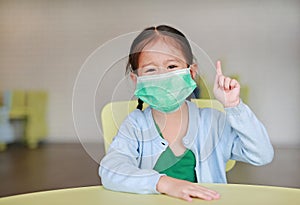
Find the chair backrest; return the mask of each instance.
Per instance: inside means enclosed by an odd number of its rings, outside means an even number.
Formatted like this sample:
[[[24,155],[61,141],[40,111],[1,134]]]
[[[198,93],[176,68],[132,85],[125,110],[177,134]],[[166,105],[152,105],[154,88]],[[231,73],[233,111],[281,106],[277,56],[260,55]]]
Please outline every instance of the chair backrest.
[[[121,124],[129,113],[136,109],[137,104],[137,100],[132,100],[130,101],[123,101],[111,102],[105,105],[102,110],[101,115],[102,128],[104,140],[104,144],[105,152],[107,152],[110,144],[111,143],[114,136],[116,135],[119,128]],[[215,100],[205,99],[191,99],[191,101],[195,103],[199,108],[211,108],[224,112],[224,109],[222,105],[219,101]],[[228,171],[233,168],[235,164],[235,160],[229,160],[226,165],[226,171]],[[144,104],[144,108],[145,108],[149,105],[145,104]]]

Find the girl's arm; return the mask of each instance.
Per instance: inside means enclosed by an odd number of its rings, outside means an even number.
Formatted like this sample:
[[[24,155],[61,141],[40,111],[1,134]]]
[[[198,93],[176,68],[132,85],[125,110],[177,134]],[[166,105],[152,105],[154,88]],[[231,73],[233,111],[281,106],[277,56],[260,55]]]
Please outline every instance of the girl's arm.
[[[229,125],[227,126],[227,130],[224,130],[225,133],[224,138],[225,141],[227,136],[232,136],[231,139],[227,139],[229,144],[227,144],[227,150],[230,145],[231,151],[229,158],[236,160],[250,163],[254,165],[263,165],[271,162],[274,155],[274,151],[268,135],[266,130],[264,126],[257,118],[250,108],[241,101],[239,105],[235,107],[231,108],[225,108],[226,114],[226,120]]]
[[[248,162],[255,165],[261,165],[269,163],[273,158],[274,152],[267,133],[265,128],[263,125],[256,117],[249,107],[241,102],[239,95],[240,95],[240,87],[239,83],[235,80],[230,78],[223,75],[221,67],[221,62],[217,60],[216,71],[216,76],[214,86],[214,94],[217,99],[224,105],[226,113],[227,122],[229,122],[227,132],[231,132],[225,134],[224,137],[232,136],[234,137],[233,144],[227,144],[232,147],[232,149],[230,158],[242,161]],[[233,141],[227,139],[229,143]],[[228,149],[228,147],[223,149]]]
[[[116,137],[114,139],[107,153],[100,163],[99,172],[103,186],[108,189],[116,191],[137,193],[144,194],[154,193],[158,193],[156,189],[156,185],[161,175],[154,170],[146,169],[140,169],[138,164],[139,156],[139,147],[137,139],[135,138],[136,134],[136,130],[127,118],[121,126]]]

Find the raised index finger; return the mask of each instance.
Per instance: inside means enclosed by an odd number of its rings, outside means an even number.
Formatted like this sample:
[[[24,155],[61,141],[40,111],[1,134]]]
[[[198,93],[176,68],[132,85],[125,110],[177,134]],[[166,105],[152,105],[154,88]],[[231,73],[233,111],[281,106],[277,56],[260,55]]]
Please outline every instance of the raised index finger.
[[[216,65],[216,69],[217,75],[223,75],[222,72],[221,66],[221,62],[222,61],[218,60]]]

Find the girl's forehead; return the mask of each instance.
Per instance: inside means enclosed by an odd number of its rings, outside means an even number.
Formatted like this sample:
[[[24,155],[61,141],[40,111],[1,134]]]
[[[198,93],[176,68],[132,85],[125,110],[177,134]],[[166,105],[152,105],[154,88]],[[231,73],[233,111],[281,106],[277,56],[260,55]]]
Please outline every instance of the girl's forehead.
[[[146,55],[156,55],[165,56],[169,58],[180,59],[178,60],[185,61],[185,59],[181,47],[176,41],[169,38],[165,38],[163,39],[161,38],[157,40],[152,42],[151,42],[144,47],[142,51],[141,55],[145,56]]]

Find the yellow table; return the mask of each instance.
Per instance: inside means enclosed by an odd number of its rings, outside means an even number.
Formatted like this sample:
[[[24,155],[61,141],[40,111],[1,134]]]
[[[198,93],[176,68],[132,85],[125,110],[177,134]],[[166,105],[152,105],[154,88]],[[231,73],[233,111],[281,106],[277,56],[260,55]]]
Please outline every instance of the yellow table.
[[[161,205],[159,204],[168,205],[186,205],[190,203],[182,200],[164,195],[144,195],[124,193],[110,191],[105,189],[101,186],[93,186],[89,187],[66,189],[33,193],[0,198],[0,204],[3,205],[49,205],[47,204],[55,205],[66,204],[75,205],[123,205]],[[263,204],[280,205],[291,204],[300,205],[300,189],[287,188],[263,186],[244,185],[224,184],[204,184],[208,187],[217,191],[221,194],[221,199],[212,201],[204,201],[200,199],[194,199],[191,204],[221,204],[225,205],[228,204],[232,205],[234,204],[245,205],[249,204],[254,205]]]

